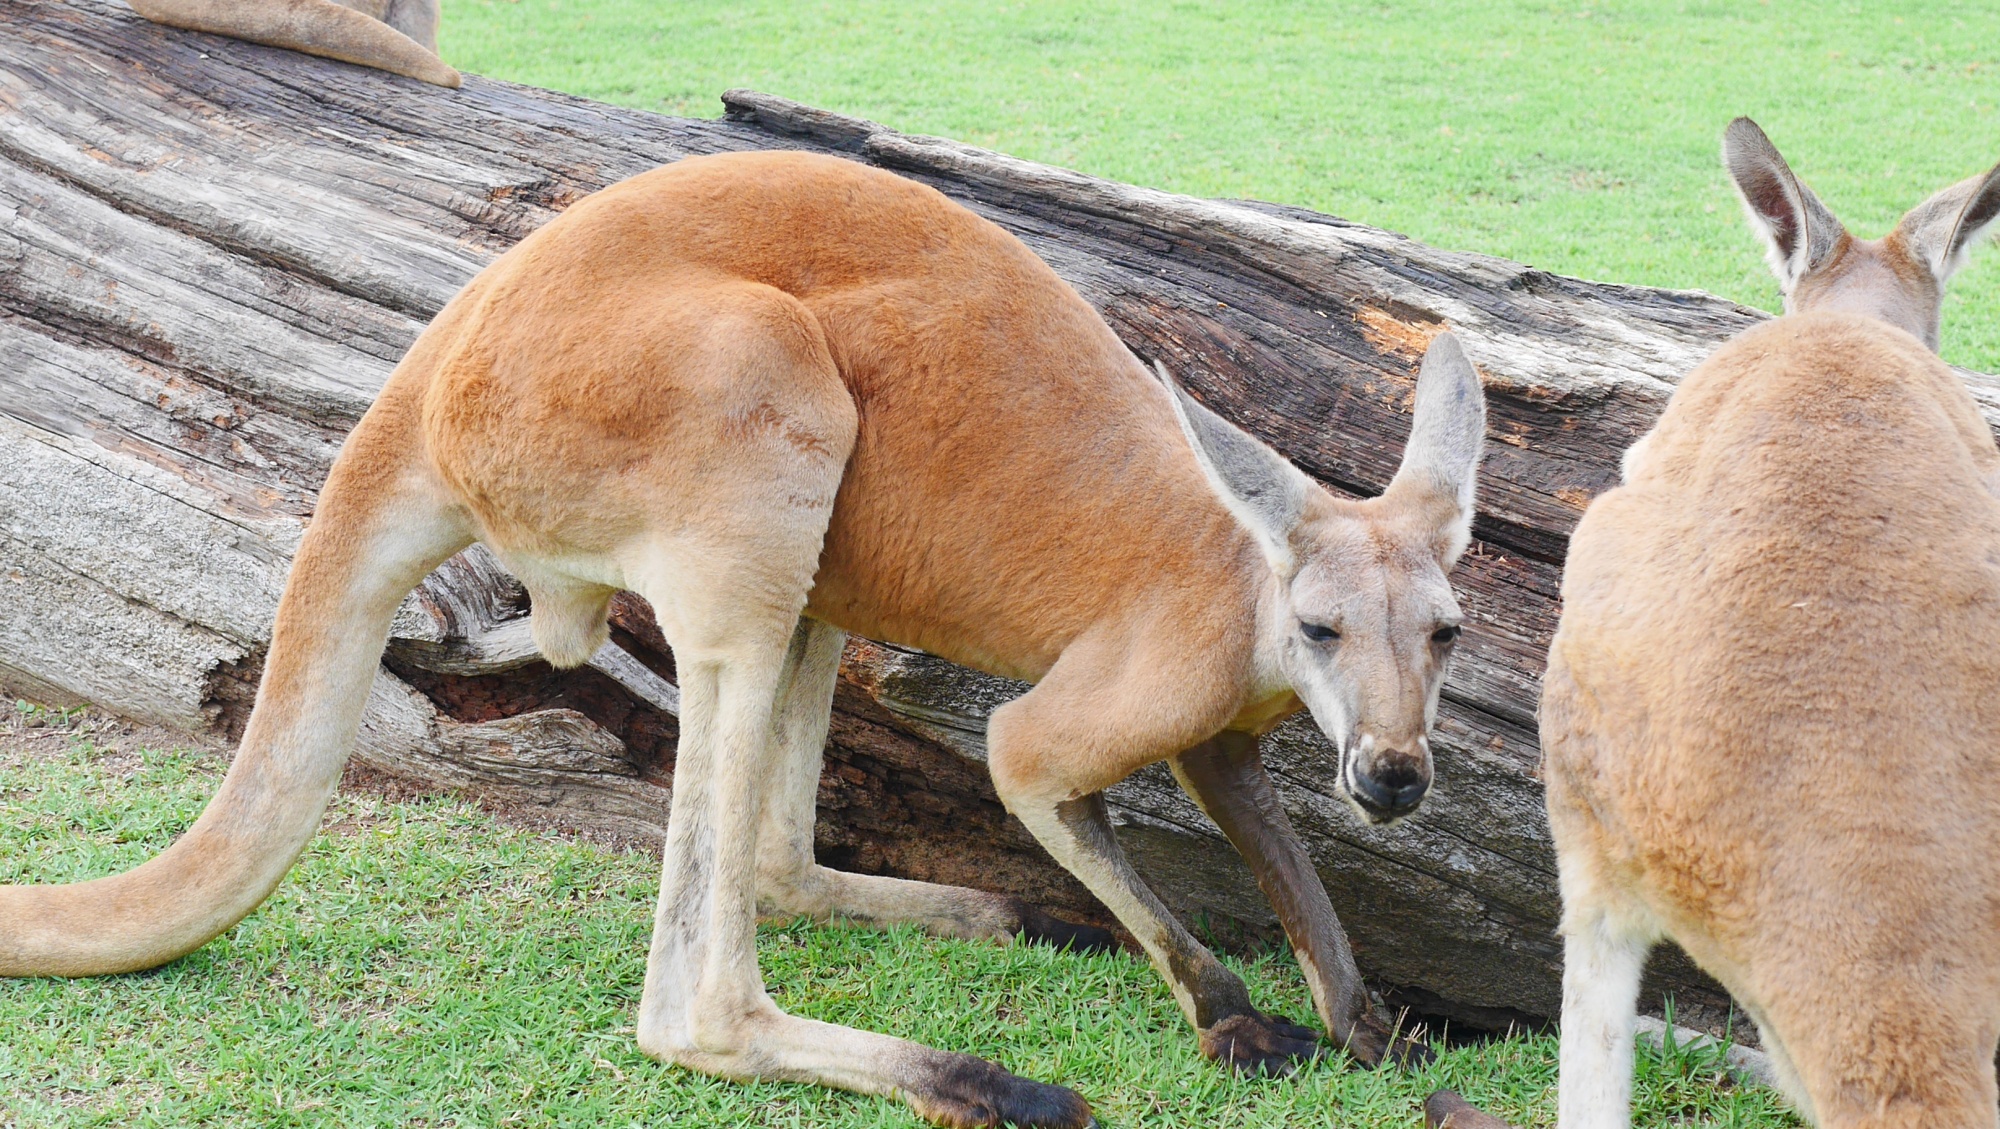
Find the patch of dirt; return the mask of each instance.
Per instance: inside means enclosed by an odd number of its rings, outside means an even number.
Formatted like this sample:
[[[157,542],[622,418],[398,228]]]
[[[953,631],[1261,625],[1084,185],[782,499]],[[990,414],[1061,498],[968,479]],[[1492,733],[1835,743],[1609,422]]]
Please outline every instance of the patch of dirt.
[[[217,737],[162,727],[137,725],[84,710],[56,710],[15,704],[0,714],[0,764],[9,765],[67,760],[79,741],[87,741],[93,748],[93,758],[103,770],[127,779],[136,774],[143,762],[139,751],[146,748],[181,750],[226,761],[233,746]]]

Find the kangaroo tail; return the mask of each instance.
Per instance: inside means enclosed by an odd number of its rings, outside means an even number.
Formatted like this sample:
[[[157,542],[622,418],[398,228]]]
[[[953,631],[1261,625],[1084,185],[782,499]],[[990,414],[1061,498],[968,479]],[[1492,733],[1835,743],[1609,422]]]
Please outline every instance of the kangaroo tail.
[[[187,954],[240,921],[269,895],[315,832],[350,752],[397,605],[432,568],[471,539],[422,448],[415,398],[395,381],[359,423],[333,466],[279,604],[261,686],[239,750],[218,792],[196,823],[163,853],[127,873],[63,886],[0,886],[0,976],[90,976],[150,968]]]
[[[461,86],[461,75],[424,45],[374,17],[331,0],[129,0],[133,9],[146,19],[169,26],[211,33],[367,66],[453,89]]]

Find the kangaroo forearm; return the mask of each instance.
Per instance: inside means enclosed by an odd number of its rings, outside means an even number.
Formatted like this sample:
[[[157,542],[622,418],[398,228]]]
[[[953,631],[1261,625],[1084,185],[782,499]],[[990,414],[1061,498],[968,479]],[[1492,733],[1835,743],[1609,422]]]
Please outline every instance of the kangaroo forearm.
[[[1339,1039],[1366,1008],[1366,993],[1349,944],[1321,880],[1276,795],[1256,749],[1255,738],[1243,733],[1224,733],[1172,760],[1174,770],[1184,787],[1219,826],[1244,859],[1280,921],[1300,961],[1320,1016]]]

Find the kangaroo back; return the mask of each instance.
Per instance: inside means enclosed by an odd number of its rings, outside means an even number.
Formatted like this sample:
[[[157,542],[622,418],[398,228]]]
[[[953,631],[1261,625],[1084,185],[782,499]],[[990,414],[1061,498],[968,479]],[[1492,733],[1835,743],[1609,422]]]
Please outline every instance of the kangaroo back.
[[[1964,386],[1934,354],[1936,300],[1968,241],[1991,220],[1992,174],[1942,192],[1876,244],[1853,240],[1789,171],[1752,123],[1732,124],[1724,155],[1786,291],[1788,316],[1744,332],[1686,377],[1656,428],[1626,454],[1624,484],[1594,501],[1572,537],[1540,714],[1549,804],[1564,900],[1565,969],[1560,1122],[1566,1129],[1628,1122],[1633,1010],[1646,951],[1670,936],[1742,1001],[1756,1022],[1779,1078],[1807,1117],[1826,1125],[1995,1125],[1994,1047],[2000,1038],[2000,863],[2000,787],[1990,735],[2000,723],[2000,450]]]
[[[1672,772],[1679,788],[1698,789],[1714,821],[1824,820],[1826,803],[1841,789],[1865,810],[1921,824],[1937,794],[1918,782],[1969,773],[1984,724],[2000,721],[2000,647],[2000,502],[1984,487],[2000,456],[1969,395],[1947,367],[1906,334],[1851,315],[1808,314],[1768,323],[1731,342],[1685,380],[1628,482],[1595,502],[1575,535],[1565,577],[1565,621],[1555,650],[1581,689],[1641,728],[1633,738],[1658,744],[1660,755],[1598,768],[1637,775],[1601,785],[1614,792],[1657,786]],[[1990,784],[1974,773],[1949,791],[1984,795]],[[1733,765],[1754,756],[1756,788],[1745,788]],[[1805,810],[1772,803],[1788,788]],[[1680,752],[1689,745],[1712,749],[1713,760]]]
[[[1210,643],[1246,616],[1243,566],[1263,571],[1249,537],[1210,490],[1158,382],[1074,289],[1011,235],[928,187],[848,161],[775,151],[689,159],[629,179],[576,204],[481,276],[477,335],[447,355],[427,402],[427,441],[501,553],[605,551],[622,529],[656,520],[690,489],[628,492],[618,471],[642,458],[679,465],[683,481],[704,461],[726,463],[745,430],[708,429],[712,406],[739,400],[745,422],[797,392],[786,366],[762,366],[754,382],[737,364],[695,365],[687,358],[711,347],[776,336],[828,357],[860,419],[807,610],[856,634],[905,644],[1014,677],[1039,679],[1072,641],[1121,607],[1157,599],[1162,574],[1178,578],[1191,632]],[[558,492],[577,522],[555,526],[547,499]],[[536,494],[513,488],[528,465],[542,478]],[[770,421],[812,442],[790,414]]]

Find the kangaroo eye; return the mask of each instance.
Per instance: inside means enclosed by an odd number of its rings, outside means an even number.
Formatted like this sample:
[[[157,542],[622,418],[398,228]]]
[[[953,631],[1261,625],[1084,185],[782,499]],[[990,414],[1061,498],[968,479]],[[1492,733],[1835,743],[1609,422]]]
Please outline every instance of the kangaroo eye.
[[[1439,645],[1449,645],[1456,641],[1462,633],[1461,627],[1457,625],[1449,625],[1437,629],[1431,635],[1432,642]]]
[[[1322,643],[1337,640],[1340,636],[1336,629],[1324,625],[1301,621],[1300,626],[1302,634],[1310,641]]]

